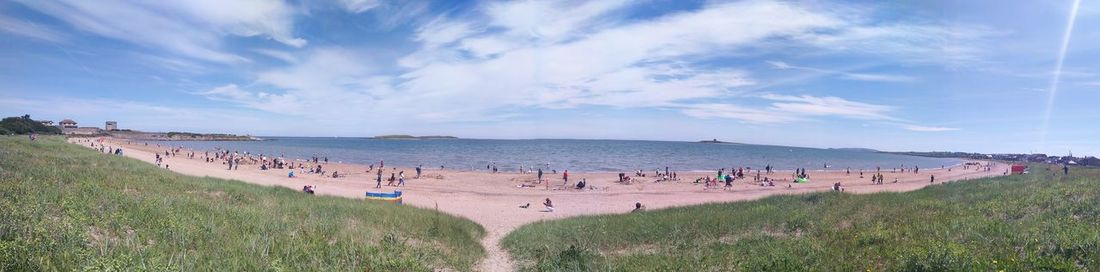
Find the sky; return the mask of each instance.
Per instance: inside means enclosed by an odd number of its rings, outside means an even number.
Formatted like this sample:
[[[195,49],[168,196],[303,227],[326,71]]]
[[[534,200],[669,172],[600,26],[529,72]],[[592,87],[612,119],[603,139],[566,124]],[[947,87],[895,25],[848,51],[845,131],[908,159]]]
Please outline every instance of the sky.
[[[369,136],[389,134],[435,135],[503,139],[554,138],[634,139],[692,141],[710,139],[748,143],[820,147],[858,147],[897,151],[948,151],[1100,155],[1100,1],[645,1],[487,1],[255,0],[221,1],[14,0],[0,2],[0,114],[50,120],[72,118],[84,126],[102,126],[105,120],[119,121],[119,127],[147,131],[183,131],[278,136]]]

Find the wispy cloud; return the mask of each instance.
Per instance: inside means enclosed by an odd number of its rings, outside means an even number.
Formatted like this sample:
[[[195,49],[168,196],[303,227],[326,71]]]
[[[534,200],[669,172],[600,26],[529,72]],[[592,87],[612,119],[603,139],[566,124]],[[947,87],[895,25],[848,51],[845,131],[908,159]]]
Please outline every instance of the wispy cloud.
[[[158,1],[137,3],[111,0],[101,1],[55,0],[34,1],[16,0],[26,6],[64,21],[78,29],[102,36],[132,43],[155,50],[163,49],[178,55],[208,61],[227,63],[246,61],[243,57],[225,51],[222,44],[222,36],[227,33],[243,36],[264,36],[293,47],[303,47],[307,42],[303,39],[294,37],[292,33],[293,19],[293,10],[281,1],[248,0],[227,2],[214,0],[188,1]]]
[[[843,79],[863,81],[897,82],[903,82],[914,81],[915,78],[908,76],[883,74],[863,73],[855,73],[842,70],[818,68],[813,67],[792,65],[781,61],[767,61],[773,68],[786,70],[791,69],[798,70],[811,71],[811,72],[835,75]]]
[[[789,95],[765,94],[757,97],[769,101],[767,107],[760,107],[752,108],[730,103],[712,103],[684,105],[682,110],[685,115],[704,118],[721,118],[738,120],[743,122],[759,124],[786,123],[806,120],[816,117],[836,117],[854,119],[880,121],[897,121],[895,117],[888,116],[895,107],[853,101],[836,97],[822,97],[807,95],[793,96]]]
[[[340,0],[340,2],[347,11],[354,13],[361,13],[372,9],[380,5],[377,0]]]
[[[0,14],[0,31],[22,36],[50,42],[59,42],[65,40],[65,35],[62,34],[50,28],[37,24],[19,19],[10,17]]]
[[[959,130],[958,128],[944,127],[931,126],[909,125],[903,125],[902,127],[906,130],[912,131],[923,132],[936,132],[955,131]]]
[[[281,60],[288,63],[297,63],[298,61],[297,57],[288,52],[284,51],[269,49],[252,49],[253,52],[273,58]]]
[[[524,1],[485,4],[476,14],[436,16],[418,26],[410,39],[421,47],[396,60],[396,72],[386,68],[392,63],[381,63],[356,50],[332,48],[313,49],[293,60],[282,53],[262,51],[255,52],[288,61],[288,66],[254,73],[255,82],[230,84],[197,93],[214,99],[234,101],[251,108],[323,118],[356,118],[384,114],[405,120],[456,121],[505,116],[523,117],[522,109],[564,109],[588,106],[619,108],[650,108],[673,109],[689,117],[737,119],[748,123],[779,123],[826,117],[895,122],[894,107],[848,100],[833,96],[786,95],[775,93],[756,95],[744,89],[758,84],[751,72],[730,63],[712,60],[740,57],[741,51],[778,40],[833,52],[855,49],[870,40],[897,35],[889,30],[921,30],[922,35],[945,34],[928,26],[874,26],[813,6],[797,6],[786,2],[752,1],[707,4],[701,9],[672,13],[647,20],[626,20],[619,12],[629,8],[629,1],[607,0],[582,2]],[[797,66],[778,61],[770,63],[777,68],[806,70],[850,80],[896,82],[916,80],[907,76]],[[942,50],[908,48],[926,39],[922,38],[903,44],[890,44],[893,50],[875,51],[885,54],[943,54]],[[766,99],[768,107],[754,108],[719,102],[731,99]]]
[[[896,118],[886,115],[895,108],[889,106],[872,104],[852,101],[837,97],[821,97],[806,95],[797,96],[770,94],[764,94],[761,98],[777,102],[771,105],[771,109],[779,111],[803,114],[817,116],[837,116],[857,119],[876,120],[896,120]]]

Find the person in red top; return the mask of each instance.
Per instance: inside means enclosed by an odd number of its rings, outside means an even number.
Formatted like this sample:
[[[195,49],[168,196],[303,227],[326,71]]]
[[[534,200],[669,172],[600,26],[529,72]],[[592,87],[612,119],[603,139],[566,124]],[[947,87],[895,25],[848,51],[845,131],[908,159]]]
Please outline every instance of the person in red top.
[[[563,181],[563,186],[568,186],[568,170],[564,170],[563,174],[563,178],[564,182]]]

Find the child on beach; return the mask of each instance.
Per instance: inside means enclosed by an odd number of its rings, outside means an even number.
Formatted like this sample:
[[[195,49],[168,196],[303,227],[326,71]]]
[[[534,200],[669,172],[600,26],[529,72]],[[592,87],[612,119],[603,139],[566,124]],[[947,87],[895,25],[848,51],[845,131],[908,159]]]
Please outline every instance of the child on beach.
[[[546,212],[554,212],[554,207],[551,200],[548,198],[546,198],[544,203],[543,203],[546,208]]]
[[[568,184],[568,170],[564,170],[563,175],[563,187],[567,186]]]

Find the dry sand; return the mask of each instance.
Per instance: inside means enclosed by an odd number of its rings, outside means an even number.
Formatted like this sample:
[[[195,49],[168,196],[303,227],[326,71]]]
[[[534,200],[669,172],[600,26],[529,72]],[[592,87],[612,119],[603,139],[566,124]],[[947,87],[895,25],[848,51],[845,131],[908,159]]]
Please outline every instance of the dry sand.
[[[692,183],[698,178],[716,174],[709,172],[678,173],[679,181],[657,182],[651,177],[639,178],[630,185],[617,183],[617,173],[569,173],[570,184],[586,178],[589,189],[562,189],[561,173],[545,173],[551,188],[547,189],[545,182],[534,187],[518,187],[522,184],[535,184],[535,174],[497,173],[424,169],[421,179],[413,179],[415,169],[400,167],[396,171],[405,171],[408,186],[403,186],[404,204],[427,208],[437,207],[440,211],[470,219],[482,225],[487,231],[487,237],[481,241],[489,256],[479,264],[479,271],[514,271],[509,255],[498,245],[503,237],[519,226],[538,221],[584,215],[629,213],[637,202],[643,203],[649,210],[705,203],[752,200],[779,194],[797,194],[829,190],[833,183],[841,182],[846,192],[858,193],[911,191],[930,185],[929,176],[934,174],[937,183],[972,179],[1003,174],[1008,166],[995,163],[992,171],[964,170],[959,165],[949,169],[920,169],[919,174],[884,171],[886,184],[874,185],[870,183],[871,169],[861,180],[857,170],[848,175],[843,171],[810,171],[811,183],[775,182],[775,187],[764,187],[754,184],[747,170],[745,180],[735,180],[733,190],[705,189],[703,185]],[[300,174],[295,178],[288,178],[286,169],[259,170],[258,165],[241,165],[239,170],[231,171],[222,162],[206,163],[202,157],[203,151],[195,151],[196,159],[186,159],[186,150],[175,157],[168,157],[164,161],[172,171],[188,175],[233,179],[255,184],[281,186],[299,190],[305,185],[316,185],[316,194],[363,198],[366,191],[389,192],[397,188],[386,186],[375,190],[375,173],[366,173],[367,166],[350,164],[330,163],[323,166],[324,170],[350,174],[346,177],[334,178],[311,174]],[[172,142],[163,142],[161,147],[127,144],[125,140],[105,139],[104,145],[123,148],[125,156],[152,163],[155,151],[163,155]],[[792,171],[780,171],[766,176],[772,179],[791,180]],[[545,212],[541,203],[547,198],[553,199],[555,212]],[[388,178],[395,168],[384,169],[384,178]],[[518,207],[530,202],[530,209]],[[72,139],[71,143],[91,139]],[[80,142],[82,146],[89,147],[89,142]]]

